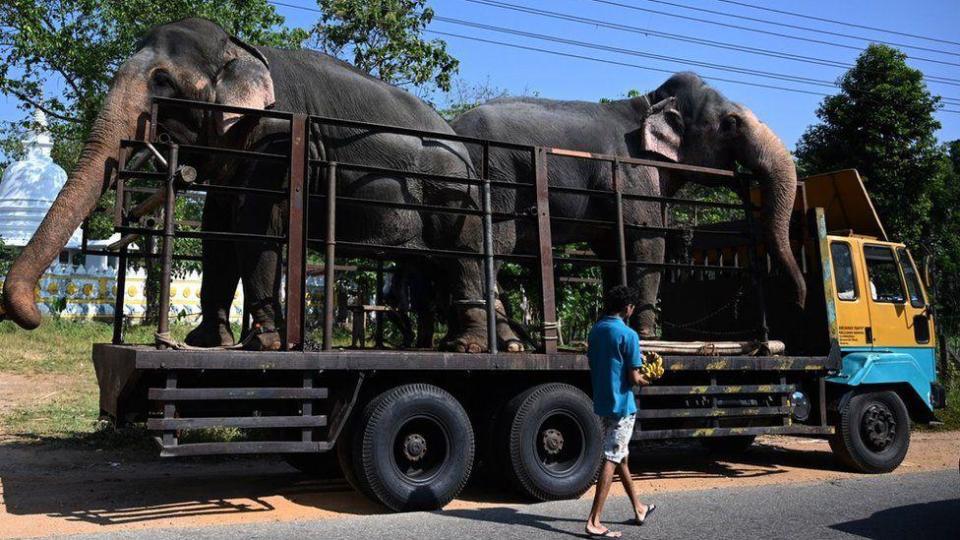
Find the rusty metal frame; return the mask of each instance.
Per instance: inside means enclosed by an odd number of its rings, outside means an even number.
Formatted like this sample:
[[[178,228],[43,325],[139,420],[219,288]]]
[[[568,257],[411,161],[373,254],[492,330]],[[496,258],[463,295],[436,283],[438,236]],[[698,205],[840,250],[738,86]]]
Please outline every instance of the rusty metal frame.
[[[543,330],[540,350],[550,355],[557,351],[559,331],[556,318],[555,264],[618,266],[620,283],[628,283],[629,267],[636,266],[663,269],[691,269],[734,273],[745,269],[733,266],[684,264],[630,260],[627,256],[627,230],[663,232],[676,229],[624,223],[623,200],[745,210],[749,231],[695,230],[699,234],[738,236],[757,241],[750,206],[625,192],[621,179],[621,168],[640,166],[735,178],[736,172],[659,161],[543,147],[537,147],[394,126],[270,110],[258,110],[168,98],[154,98],[145,141],[124,141],[116,185],[119,195],[115,212],[116,230],[129,235],[160,236],[163,243],[162,255],[131,252],[124,247],[119,252],[124,268],[129,257],[160,257],[163,262],[163,283],[169,292],[170,266],[174,260],[198,259],[194,256],[176,254],[173,248],[175,238],[197,238],[229,241],[276,242],[286,247],[286,306],[282,336],[285,349],[302,349],[304,341],[306,250],[311,241],[325,246],[323,351],[332,351],[336,256],[347,254],[381,259],[391,254],[425,254],[433,257],[474,258],[482,264],[488,352],[496,354],[496,290],[495,269],[498,259],[536,265],[542,297]],[[288,214],[287,232],[284,236],[203,231],[177,231],[171,220],[178,190],[174,180],[177,165],[184,155],[211,153],[250,159],[283,160],[289,164],[289,187],[285,190],[192,184],[189,191],[253,195],[286,199]],[[480,146],[482,158],[477,177],[440,175],[419,171],[394,170],[358,163],[340,163],[308,157],[308,149],[313,125],[342,127],[431,138]],[[425,249],[344,241],[336,239],[336,204],[372,205],[475,216],[482,220],[482,248],[479,252],[451,249]],[[286,120],[290,123],[290,155],[199,145],[157,143],[157,113],[163,106],[227,112]],[[400,175],[415,179],[451,182],[480,188],[479,208],[453,208],[423,204],[376,201],[336,195],[338,168]],[[550,192],[612,197],[616,206],[615,220],[576,220],[580,226],[613,228],[617,236],[617,258],[581,257],[553,257],[551,225],[571,220],[550,215]],[[164,182],[166,215],[162,232],[130,223],[124,208],[127,203],[125,179],[140,178]],[[609,162],[612,169],[612,191],[549,185],[549,156]],[[493,219],[536,219],[538,244],[536,253],[495,254]],[[528,152],[534,177],[528,182],[497,181],[488,177],[491,147]],[[132,148],[149,142],[166,148],[169,156],[165,174],[125,169]],[[535,196],[535,212],[497,213],[492,208],[493,189],[531,190]],[[323,239],[310,238],[307,214],[312,198],[324,201],[327,228]],[[118,275],[118,296],[113,343],[122,343],[122,277]],[[307,184],[312,171],[321,167],[325,170],[326,189],[313,194]],[[161,314],[161,332],[169,329],[168,309]],[[765,315],[761,313],[758,335],[766,337]],[[755,273],[760,264],[750,264]]]

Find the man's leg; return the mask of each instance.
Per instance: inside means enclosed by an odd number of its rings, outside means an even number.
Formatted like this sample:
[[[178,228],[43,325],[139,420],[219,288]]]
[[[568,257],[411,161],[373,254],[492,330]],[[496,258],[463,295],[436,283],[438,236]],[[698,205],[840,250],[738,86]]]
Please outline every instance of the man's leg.
[[[611,486],[614,470],[617,465],[613,462],[606,459],[605,458],[596,487],[596,491],[591,510],[586,526],[586,533],[596,535],[603,534],[607,529],[600,523],[600,517]],[[609,537],[618,537],[622,534],[617,531],[610,531],[605,535]]]
[[[648,505],[642,504],[639,501],[628,465],[628,458],[624,458],[616,467],[625,491],[628,496],[635,511],[635,516],[638,522],[642,522],[646,517],[649,507]]]

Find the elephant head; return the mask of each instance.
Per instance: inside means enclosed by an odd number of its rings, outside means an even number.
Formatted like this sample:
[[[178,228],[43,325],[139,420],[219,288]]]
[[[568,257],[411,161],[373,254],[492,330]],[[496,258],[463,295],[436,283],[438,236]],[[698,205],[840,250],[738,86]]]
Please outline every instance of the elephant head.
[[[40,324],[40,315],[34,300],[34,290],[39,277],[59,253],[71,234],[94,209],[100,196],[109,186],[109,172],[113,169],[120,139],[136,137],[150,111],[151,98],[155,96],[180,98],[252,108],[266,108],[274,103],[273,83],[265,57],[259,51],[231,36],[214,23],[201,19],[188,19],[174,23],[155,27],[138,43],[136,52],[121,65],[112,82],[101,109],[93,124],[77,165],[31,240],[14,262],[4,284],[4,314],[22,327],[32,329]],[[235,113],[214,114],[208,122],[201,113],[182,110],[160,118],[158,130],[181,144],[205,142],[211,137],[226,136],[242,117]]]
[[[762,208],[763,229],[769,251],[773,259],[785,270],[793,284],[793,300],[801,307],[805,304],[806,284],[790,248],[789,228],[797,186],[797,174],[791,154],[779,138],[746,107],[730,101],[693,73],[678,73],[645,97],[652,106],[643,124],[641,142],[644,149],[681,163],[732,170],[738,164],[749,169],[758,177],[763,197]],[[716,185],[716,181],[700,176],[681,174],[678,179]]]

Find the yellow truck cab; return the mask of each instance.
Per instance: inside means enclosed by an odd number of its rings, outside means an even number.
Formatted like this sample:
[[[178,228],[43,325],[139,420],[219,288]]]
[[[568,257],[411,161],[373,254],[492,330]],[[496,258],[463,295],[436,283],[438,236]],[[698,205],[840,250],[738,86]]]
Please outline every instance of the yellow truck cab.
[[[831,335],[838,343],[842,359],[840,371],[827,379],[841,397],[834,407],[840,417],[839,433],[858,428],[869,451],[859,457],[881,454],[893,442],[898,430],[909,429],[901,420],[907,411],[914,421],[933,421],[932,410],[945,405],[945,391],[937,382],[936,347],[933,314],[925,283],[929,284],[928,272],[919,272],[916,262],[904,244],[889,240],[856,170],[845,170],[804,179],[801,195],[807,208],[818,208],[818,237],[821,246],[824,286]],[[841,451],[848,460],[850,452]]]

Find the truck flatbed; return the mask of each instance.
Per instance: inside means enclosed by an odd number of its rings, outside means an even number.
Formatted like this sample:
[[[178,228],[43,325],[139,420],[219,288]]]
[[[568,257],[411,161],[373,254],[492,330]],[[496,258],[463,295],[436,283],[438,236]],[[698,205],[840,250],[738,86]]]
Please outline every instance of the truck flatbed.
[[[403,371],[442,370],[491,371],[505,370],[534,371],[541,370],[560,371],[565,370],[584,371],[589,370],[587,355],[571,352],[561,352],[549,354],[531,353],[510,353],[484,354],[429,351],[350,350],[328,351],[256,351],[234,350],[160,350],[152,346],[97,344],[94,348],[94,361],[98,368],[154,370],[174,369],[241,370],[352,370]],[[665,370],[710,371],[740,370],[761,371],[812,371],[838,369],[838,363],[828,357],[810,356],[732,356],[668,355],[663,357]]]

